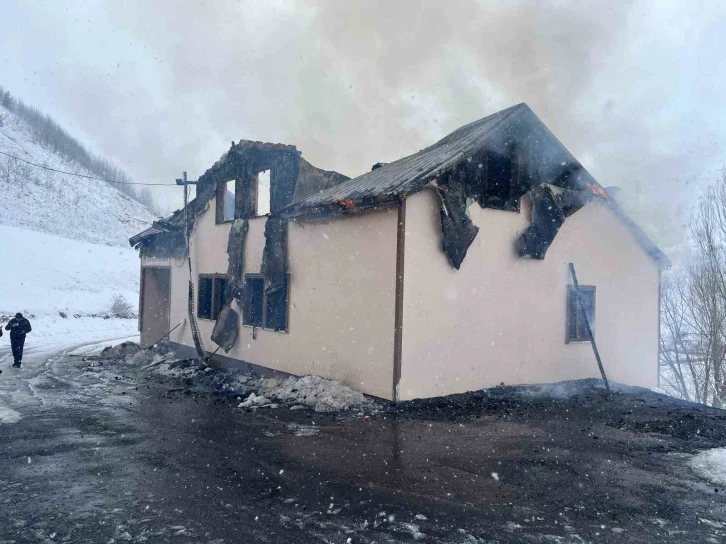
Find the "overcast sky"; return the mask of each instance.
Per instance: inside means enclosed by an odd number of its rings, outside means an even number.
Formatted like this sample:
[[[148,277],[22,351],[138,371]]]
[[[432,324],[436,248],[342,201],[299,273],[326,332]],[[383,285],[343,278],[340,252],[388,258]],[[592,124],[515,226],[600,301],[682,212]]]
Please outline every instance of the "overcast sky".
[[[638,220],[667,248],[682,240],[682,225],[700,187],[717,176],[726,155],[726,62],[726,6],[721,2],[585,2],[439,0],[435,1],[210,1],[110,0],[90,2],[4,0],[0,9],[0,83],[22,100],[50,114],[93,149],[114,161],[139,181],[172,181],[185,168],[194,179],[226,152],[232,140],[247,139],[292,143],[315,165],[353,176],[366,172],[377,161],[387,162],[418,151],[460,126],[514,104],[525,101],[603,185],[620,185],[631,209],[638,203]],[[155,195],[178,207],[180,190],[160,188]]]

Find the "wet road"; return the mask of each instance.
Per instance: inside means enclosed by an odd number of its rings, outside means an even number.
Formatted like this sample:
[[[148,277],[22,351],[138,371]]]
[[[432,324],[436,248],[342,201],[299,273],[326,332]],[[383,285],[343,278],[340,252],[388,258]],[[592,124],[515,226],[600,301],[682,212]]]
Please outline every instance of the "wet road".
[[[430,406],[376,414],[369,420],[285,409],[242,411],[234,400],[190,391],[174,380],[115,363],[65,355],[47,361],[30,359],[21,372],[11,371],[7,362],[2,363],[0,423],[0,543],[13,542],[315,542],[326,543],[419,542],[719,542],[726,538],[726,505],[721,493],[692,475],[682,461],[695,447],[690,433],[677,437],[642,431],[643,422],[661,413],[632,398],[621,399],[621,406],[578,408],[576,403],[489,404],[453,413]],[[716,416],[703,431],[698,448],[724,445],[724,421]]]

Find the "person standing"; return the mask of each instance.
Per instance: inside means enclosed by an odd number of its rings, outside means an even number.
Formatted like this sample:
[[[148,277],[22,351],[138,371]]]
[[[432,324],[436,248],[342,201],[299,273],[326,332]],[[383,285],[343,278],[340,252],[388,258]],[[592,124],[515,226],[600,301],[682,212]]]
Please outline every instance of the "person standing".
[[[32,331],[30,323],[27,319],[23,317],[22,313],[18,312],[13,319],[8,322],[4,330],[10,330],[10,336],[12,352],[14,360],[13,367],[19,368],[21,365],[26,334]]]

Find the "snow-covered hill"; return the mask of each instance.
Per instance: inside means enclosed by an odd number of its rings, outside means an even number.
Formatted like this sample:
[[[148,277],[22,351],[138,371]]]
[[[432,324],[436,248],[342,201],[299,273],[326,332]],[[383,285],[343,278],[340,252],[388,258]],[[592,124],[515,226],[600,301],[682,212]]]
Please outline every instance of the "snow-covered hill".
[[[44,170],[0,154],[0,225],[8,225],[57,235],[67,238],[101,244],[128,247],[128,237],[147,228],[155,218],[154,214],[140,203],[130,198],[105,182],[77,177]],[[32,129],[19,116],[0,105],[0,152],[7,153],[34,163],[61,170],[87,175],[93,175],[75,162],[62,158],[34,140]],[[0,244],[8,242],[6,237]]]
[[[136,312],[138,303],[139,254],[128,245],[128,238],[148,227],[156,216],[143,205],[105,182],[48,171],[0,154],[0,261],[2,268],[0,279],[0,325],[19,310],[31,318],[33,330],[28,339],[28,348],[38,353],[50,352],[82,342],[136,335],[136,319],[109,318],[113,298],[120,295],[129,303],[131,312]],[[0,105],[0,151],[39,165],[85,175],[94,175],[76,162],[53,152],[49,146],[40,144],[37,127],[34,131],[22,116]],[[7,337],[0,338],[0,352],[7,347]],[[64,142],[79,145],[66,135]],[[0,366],[7,361],[0,355]],[[58,127],[49,121],[49,127]]]
[[[108,318],[114,296],[121,295],[126,299],[135,313],[138,303],[139,265],[137,252],[129,247],[117,247],[80,241],[21,228],[0,225],[0,262],[4,263],[0,282],[0,327],[18,311],[31,318],[33,332],[29,335],[28,346],[35,350],[45,350],[50,354],[55,350],[87,341],[133,336],[137,333],[137,319]],[[8,340],[5,335],[0,341],[0,351],[7,346]]]
[[[36,315],[58,315],[63,311],[67,316],[110,313],[112,296],[122,294],[135,310],[138,303],[139,269],[138,253],[131,247],[116,247],[69,239],[59,236],[16,227],[0,225],[0,262],[4,263],[0,283],[0,315],[14,314],[19,311]]]

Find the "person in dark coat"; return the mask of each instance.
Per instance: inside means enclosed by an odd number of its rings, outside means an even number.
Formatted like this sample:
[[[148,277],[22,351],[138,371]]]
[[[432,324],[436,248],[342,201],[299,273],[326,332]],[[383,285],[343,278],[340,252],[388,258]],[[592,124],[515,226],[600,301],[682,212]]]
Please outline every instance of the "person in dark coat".
[[[4,329],[10,331],[10,336],[12,352],[14,360],[13,367],[20,367],[21,365],[26,334],[32,331],[30,323],[27,319],[23,317],[22,313],[17,313],[14,318],[9,321]]]

